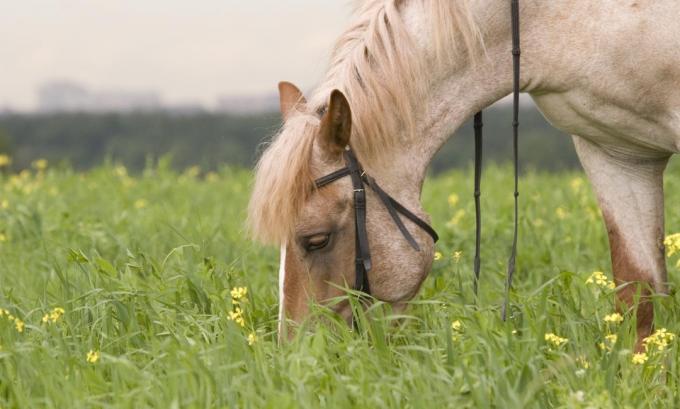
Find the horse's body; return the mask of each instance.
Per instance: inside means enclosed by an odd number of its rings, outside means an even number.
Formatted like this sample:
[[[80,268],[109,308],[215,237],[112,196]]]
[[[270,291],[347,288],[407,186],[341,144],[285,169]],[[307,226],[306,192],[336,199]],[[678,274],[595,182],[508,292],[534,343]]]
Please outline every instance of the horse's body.
[[[475,0],[452,2],[441,0],[367,0],[355,25],[339,40],[328,76],[309,103],[293,90],[282,89],[282,106],[289,119],[281,134],[261,161],[251,208],[251,219],[259,236],[284,244],[281,272],[282,305],[293,319],[300,319],[306,312],[304,305],[309,298],[323,299],[337,293],[319,282],[352,282],[352,269],[337,263],[342,258],[352,259],[352,247],[334,248],[328,259],[293,248],[299,233],[329,219],[342,226],[346,223],[344,185],[328,192],[305,191],[299,182],[336,168],[339,161],[312,140],[339,139],[333,135],[319,136],[317,110],[327,107],[331,89],[344,91],[351,107],[351,123],[341,120],[350,108],[331,104],[338,116],[336,125],[352,126],[351,141],[363,163],[384,188],[411,209],[420,209],[419,194],[429,161],[449,136],[475,113],[510,93],[512,86],[510,9],[509,1]],[[680,150],[680,25],[675,21],[680,14],[680,2],[673,0],[641,0],[565,1],[521,0],[522,67],[521,89],[531,95],[548,120],[556,127],[573,135],[579,157],[597,194],[609,234],[614,274],[623,306],[632,306],[637,286],[624,283],[650,284],[640,288],[643,298],[637,311],[639,340],[651,331],[652,307],[645,297],[652,290],[664,293],[666,281],[662,175],[669,157]],[[399,304],[414,295],[429,269],[432,244],[411,225],[407,225],[427,249],[417,255],[404,244],[378,208],[369,217],[369,236],[378,265],[369,275],[375,297]],[[288,155],[295,176],[275,176],[275,160],[286,161],[281,155]],[[295,200],[282,197],[287,194],[300,196]],[[280,226],[270,227],[280,215]],[[290,148],[295,142],[305,147]]]

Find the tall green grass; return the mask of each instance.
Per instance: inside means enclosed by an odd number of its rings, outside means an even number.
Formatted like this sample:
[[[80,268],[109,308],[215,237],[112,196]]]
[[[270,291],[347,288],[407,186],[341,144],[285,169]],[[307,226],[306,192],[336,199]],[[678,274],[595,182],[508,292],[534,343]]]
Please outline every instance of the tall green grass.
[[[84,173],[49,168],[19,175],[0,175],[0,308],[8,312],[0,317],[0,408],[158,407],[317,408],[321,407],[492,408],[680,407],[677,340],[662,352],[650,353],[645,364],[633,364],[630,319],[616,326],[603,318],[614,311],[612,290],[585,283],[592,272],[602,270],[611,278],[606,236],[593,195],[581,173],[544,174],[528,172],[521,180],[520,247],[510,320],[504,324],[499,318],[512,223],[511,170],[505,166],[487,169],[483,183],[483,257],[480,295],[476,303],[472,293],[472,258],[474,250],[474,215],[470,172],[453,172],[426,182],[423,201],[442,237],[437,247],[442,256],[405,315],[395,316],[379,302],[361,316],[361,330],[353,331],[319,306],[315,314],[327,317],[322,325],[309,323],[294,341],[280,346],[276,341],[277,289],[277,250],[260,247],[246,239],[243,224],[250,180],[248,171],[224,169],[218,174],[202,175],[195,168],[178,175],[162,164],[131,178],[123,168],[109,165]],[[680,333],[677,257],[668,261],[672,295],[655,299],[657,327]],[[667,176],[667,224],[669,233],[680,231],[680,166],[673,165]],[[235,305],[229,291],[234,287],[248,287],[247,297]],[[244,311],[244,327],[228,318],[238,305]],[[569,340],[559,346],[544,339],[548,332]],[[64,315],[49,317],[54,308],[64,308]],[[89,352],[100,355],[94,364],[87,359]],[[616,343],[604,339],[609,333],[618,335]],[[23,332],[17,331],[17,321],[24,323]]]

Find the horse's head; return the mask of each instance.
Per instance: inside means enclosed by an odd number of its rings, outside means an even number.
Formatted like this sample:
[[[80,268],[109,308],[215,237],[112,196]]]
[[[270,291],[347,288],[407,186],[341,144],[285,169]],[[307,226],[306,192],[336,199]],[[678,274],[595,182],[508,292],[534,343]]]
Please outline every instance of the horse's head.
[[[352,135],[352,115],[349,102],[342,92],[336,90],[331,93],[323,110],[316,111],[308,106],[301,92],[291,84],[283,83],[279,85],[281,109],[285,122],[283,129],[266,151],[258,164],[254,190],[250,205],[250,221],[254,234],[263,241],[282,245],[279,276],[280,302],[280,320],[290,319],[298,323],[308,315],[310,302],[322,302],[345,294],[341,288],[351,288],[355,281],[355,248],[356,232],[353,184],[350,177],[343,177],[323,187],[315,188],[315,180],[346,166],[344,154]],[[419,252],[409,245],[375,192],[366,188],[367,207],[366,230],[373,265],[368,273],[371,293],[375,298],[391,303],[398,308],[415,295],[431,266],[433,251],[433,240],[425,232],[406,219],[404,223],[418,244]],[[426,217],[418,204],[419,190],[405,197],[402,190],[398,199],[420,218]],[[353,315],[347,302],[337,304],[334,308],[348,323]]]

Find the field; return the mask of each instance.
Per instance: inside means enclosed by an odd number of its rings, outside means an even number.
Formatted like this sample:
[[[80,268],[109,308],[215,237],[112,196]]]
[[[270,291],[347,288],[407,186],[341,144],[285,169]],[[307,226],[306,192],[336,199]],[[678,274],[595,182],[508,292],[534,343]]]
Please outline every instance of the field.
[[[278,346],[276,335],[278,251],[249,242],[243,226],[251,173],[227,168],[204,175],[196,167],[177,174],[164,162],[132,177],[123,167],[109,164],[81,174],[36,161],[34,169],[18,175],[0,174],[0,408],[154,407],[159,408],[334,408],[353,407],[458,408],[601,408],[680,407],[680,374],[677,340],[661,336],[645,356],[633,356],[629,319],[619,323],[614,313],[607,237],[588,183],[580,173],[547,174],[527,172],[521,180],[521,220],[518,271],[512,296],[512,319],[501,323],[499,313],[512,226],[511,170],[507,167],[489,167],[483,181],[484,238],[481,294],[475,304],[471,288],[474,224],[470,171],[455,171],[427,181],[423,199],[443,240],[437,245],[441,256],[406,315],[394,316],[380,303],[365,314],[363,330],[357,332],[331,319],[323,326],[309,324],[293,342]],[[656,327],[680,334],[680,307],[676,290],[680,274],[677,254],[668,260],[672,296],[656,298]],[[680,232],[680,164],[674,163],[667,173],[667,234]],[[244,311],[243,327],[229,317],[237,301]],[[232,299],[233,287],[247,287],[245,298]],[[587,282],[595,271],[602,271],[608,278]]]

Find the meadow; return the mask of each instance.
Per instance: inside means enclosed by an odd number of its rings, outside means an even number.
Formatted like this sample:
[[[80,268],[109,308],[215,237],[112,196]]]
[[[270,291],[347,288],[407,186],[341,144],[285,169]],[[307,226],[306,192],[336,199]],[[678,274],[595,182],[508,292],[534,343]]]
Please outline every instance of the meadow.
[[[634,355],[629,314],[615,315],[606,233],[588,182],[580,172],[546,173],[527,171],[521,179],[521,209],[518,266],[509,321],[499,319],[505,268],[512,232],[512,172],[508,166],[489,166],[484,175],[482,280],[478,300],[472,295],[472,259],[474,251],[474,208],[470,170],[453,171],[427,180],[423,202],[442,238],[433,270],[406,314],[394,315],[380,302],[360,317],[362,325],[355,331],[334,319],[322,306],[314,310],[326,323],[305,325],[294,340],[279,346],[276,335],[278,250],[251,243],[243,226],[251,175],[249,171],[227,168],[206,174],[196,167],[176,173],[165,160],[134,176],[117,164],[106,164],[83,173],[37,161],[31,169],[18,174],[0,173],[0,408],[341,408],[348,407],[445,408],[611,408],[680,407],[680,372],[676,334],[680,333],[678,293],[680,255],[668,257],[671,295],[655,299],[657,336],[649,342],[647,354]],[[669,235],[680,231],[680,163],[672,163],[666,178],[666,224]]]

